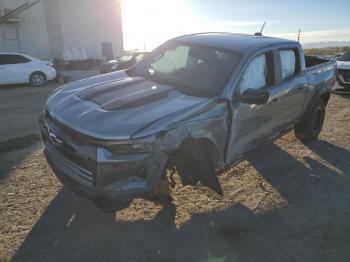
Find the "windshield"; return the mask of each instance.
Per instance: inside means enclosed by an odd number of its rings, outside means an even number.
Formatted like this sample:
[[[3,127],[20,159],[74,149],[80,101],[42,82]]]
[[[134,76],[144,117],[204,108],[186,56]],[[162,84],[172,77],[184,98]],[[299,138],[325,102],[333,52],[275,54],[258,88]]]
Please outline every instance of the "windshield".
[[[350,61],[350,50],[348,51],[340,57],[338,61]]]
[[[238,61],[238,55],[229,51],[214,48],[200,45],[189,44],[175,41],[172,41],[152,52],[144,62],[137,65],[134,70],[134,75],[155,81],[156,82],[170,85],[182,92],[189,95],[212,97],[216,95],[224,86],[230,77]]]

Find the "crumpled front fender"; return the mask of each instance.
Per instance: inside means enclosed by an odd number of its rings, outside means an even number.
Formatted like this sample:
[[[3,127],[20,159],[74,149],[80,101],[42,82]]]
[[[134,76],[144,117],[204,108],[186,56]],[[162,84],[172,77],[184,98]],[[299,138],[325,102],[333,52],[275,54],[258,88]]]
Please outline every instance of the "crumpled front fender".
[[[226,143],[229,131],[229,112],[227,104],[225,100],[214,101],[201,110],[196,116],[190,117],[176,123],[168,127],[162,132],[157,135],[157,139],[155,143],[155,149],[159,152],[159,156],[166,154],[176,167],[181,176],[187,176],[191,175],[196,176],[205,184],[221,194],[221,189],[218,189],[218,182],[216,178],[215,170],[218,168],[220,169],[224,167],[225,157]],[[158,157],[154,159],[154,165],[159,165],[164,164],[164,158]],[[158,171],[157,176],[153,181],[158,181],[162,172]],[[189,141],[195,141],[189,149],[188,145]],[[205,170],[201,167],[207,167]]]

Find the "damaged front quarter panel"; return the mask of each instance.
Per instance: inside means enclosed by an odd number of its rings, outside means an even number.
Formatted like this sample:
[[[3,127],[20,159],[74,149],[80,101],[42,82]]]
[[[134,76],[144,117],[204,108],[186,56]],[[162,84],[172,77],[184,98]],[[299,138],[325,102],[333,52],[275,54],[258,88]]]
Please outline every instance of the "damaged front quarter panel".
[[[154,146],[155,153],[149,161],[148,168],[153,174],[148,177],[152,187],[156,186],[163,173],[163,170],[169,162],[175,166],[184,184],[193,184],[199,181],[204,185],[210,187],[215,191],[221,194],[222,192],[215,171],[224,167],[226,143],[229,131],[229,113],[227,100],[219,98],[215,98],[191,111],[187,111],[184,115],[179,116],[163,130],[158,133]],[[151,130],[160,123],[146,127]],[[138,135],[147,133],[148,130],[144,129]],[[166,119],[160,119],[159,122],[166,121]]]

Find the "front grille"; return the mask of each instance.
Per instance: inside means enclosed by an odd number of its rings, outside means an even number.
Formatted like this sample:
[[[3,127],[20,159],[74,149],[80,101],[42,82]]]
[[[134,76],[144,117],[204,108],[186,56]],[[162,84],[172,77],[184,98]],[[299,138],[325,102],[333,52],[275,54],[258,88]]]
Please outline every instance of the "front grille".
[[[96,158],[95,151],[95,147],[91,144],[90,152],[86,155],[82,154],[82,152],[77,152],[82,144],[86,145],[81,137],[78,141],[78,139],[66,133],[65,130],[62,130],[61,126],[46,110],[45,115],[46,121],[51,124],[47,127],[46,132],[43,132],[43,136],[46,146],[49,150],[54,159],[58,159],[61,165],[64,165],[66,168],[71,167],[72,174],[77,171],[77,175],[81,178],[88,181],[89,183],[94,184],[94,175],[92,175],[96,173],[96,161],[91,158]],[[59,141],[59,143],[50,137],[52,133]],[[55,133],[50,129],[52,128],[57,131]]]
[[[55,148],[65,157],[75,164],[84,169],[90,171],[88,172],[94,173],[96,169],[96,163],[94,160],[86,158],[84,158],[78,155],[74,148],[65,142],[60,146],[56,146]]]
[[[52,160],[65,174],[69,176],[75,180],[81,181],[85,184],[89,186],[93,186],[93,173],[88,170],[84,169],[82,166],[78,165],[62,154],[61,155],[59,150],[57,150],[58,148],[51,144],[47,144],[46,147],[50,154]]]

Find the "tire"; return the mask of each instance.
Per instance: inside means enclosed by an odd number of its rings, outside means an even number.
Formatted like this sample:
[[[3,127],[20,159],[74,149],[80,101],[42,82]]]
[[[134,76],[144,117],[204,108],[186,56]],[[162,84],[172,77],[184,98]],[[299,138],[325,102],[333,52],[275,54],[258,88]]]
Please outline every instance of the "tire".
[[[294,130],[295,136],[299,139],[305,144],[306,144],[315,140],[317,140],[323,126],[325,114],[325,103],[321,98],[317,103],[301,120],[301,121],[296,124],[295,123]]]
[[[30,77],[29,82],[32,87],[41,87],[45,85],[46,85],[47,81],[46,75],[44,73],[40,72],[34,72]]]
[[[163,170],[161,177],[159,182],[154,189],[151,195],[151,197],[153,200],[163,204],[167,204],[171,203],[172,199],[171,195],[170,184],[167,175],[167,173],[169,165],[167,164]]]

